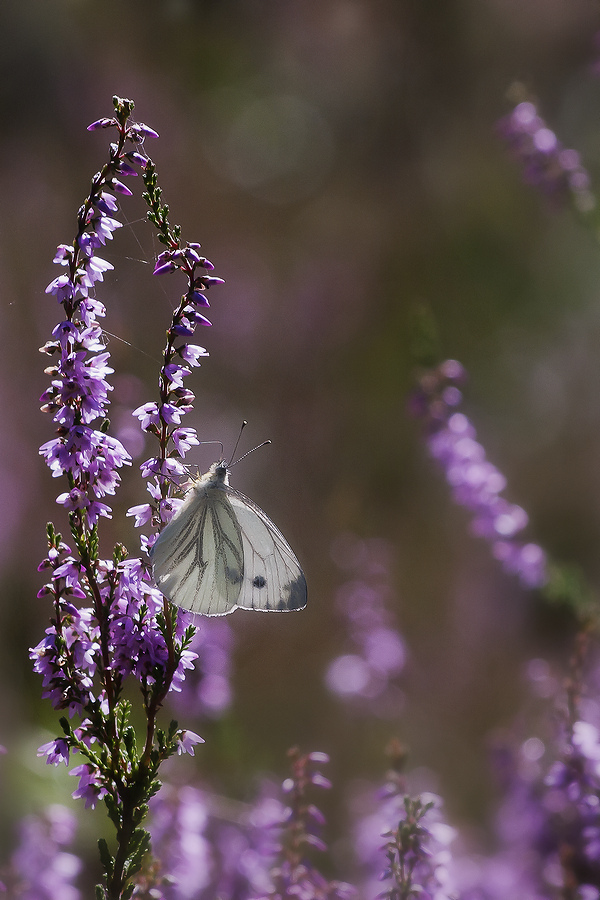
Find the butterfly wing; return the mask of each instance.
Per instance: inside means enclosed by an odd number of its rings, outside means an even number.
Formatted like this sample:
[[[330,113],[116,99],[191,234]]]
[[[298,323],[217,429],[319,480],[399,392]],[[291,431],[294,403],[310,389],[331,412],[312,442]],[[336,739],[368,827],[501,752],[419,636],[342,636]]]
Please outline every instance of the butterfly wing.
[[[305,608],[307,601],[307,588],[304,574],[294,553],[281,532],[262,510],[251,499],[227,485],[225,491],[237,521],[241,535],[244,563],[237,605],[243,608],[265,611],[285,611]]]
[[[152,550],[152,559],[155,582],[164,595],[176,605],[193,612],[208,615],[222,615],[232,612],[237,607],[243,581],[244,565],[243,537],[236,513],[224,489],[213,489],[197,486],[192,489],[177,513],[161,532]]]

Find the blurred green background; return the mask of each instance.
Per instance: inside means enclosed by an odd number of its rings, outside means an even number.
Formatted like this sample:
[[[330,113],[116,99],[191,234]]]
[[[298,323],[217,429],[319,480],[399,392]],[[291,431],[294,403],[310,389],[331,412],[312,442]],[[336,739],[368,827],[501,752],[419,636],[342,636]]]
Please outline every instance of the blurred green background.
[[[410,330],[416,309],[425,305],[437,322],[442,356],[458,358],[471,373],[464,404],[492,461],[508,476],[507,496],[530,513],[529,535],[560,559],[579,564],[594,585],[599,577],[600,473],[600,249],[593,233],[525,186],[494,130],[515,79],[523,83],[565,145],[579,149],[592,176],[600,170],[600,83],[593,71],[600,11],[592,0],[211,0],[4,0],[0,7],[0,197],[0,327],[4,339],[0,375],[1,722],[2,835],[6,846],[16,818],[47,800],[67,800],[74,785],[35,758],[35,748],[56,733],[56,718],[29,669],[28,648],[41,640],[49,611],[36,599],[47,518],[66,529],[54,498],[63,488],[46,470],[36,451],[52,430],[37,401],[47,382],[38,348],[46,341],[59,309],[43,289],[55,275],[54,247],[73,238],[76,211],[106,153],[106,132],[87,133],[88,123],[112,112],[112,94],[134,99],[136,117],[161,133],[146,147],[157,164],[165,198],[186,239],[199,241],[226,284],[211,291],[213,327],[196,336],[212,355],[189,381],[198,398],[190,420],[204,440],[220,440],[230,449],[244,417],[248,446],[270,437],[274,443],[235,469],[234,484],[260,504],[287,535],[307,571],[310,604],[305,612],[273,618],[239,612],[230,620],[238,636],[234,712],[225,722],[197,726],[208,742],[196,758],[199,776],[241,797],[257,771],[285,772],[284,750],[292,744],[332,753],[331,775],[338,785],[382,775],[385,742],[396,734],[446,798],[453,822],[483,822],[492,795],[486,751],[489,732],[510,725],[523,703],[523,664],[534,655],[566,660],[573,625],[503,574],[482,543],[468,536],[466,513],[452,505],[441,475],[427,459],[405,401],[413,379]],[[385,539],[394,547],[395,612],[411,654],[401,685],[407,699],[395,720],[375,721],[350,714],[328,695],[322,677],[330,658],[348,646],[332,600],[343,577],[329,555],[332,541],[343,532]],[[131,431],[128,410],[156,396],[156,364],[179,283],[151,278],[152,234],[138,200],[122,204],[127,222],[106,254],[115,266],[98,294],[108,308],[107,330],[133,346],[112,338],[115,429]],[[149,454],[130,432],[130,448],[139,455],[126,477],[112,521],[104,529],[104,555],[116,538],[138,551],[127,508],[146,499],[137,464]],[[205,470],[215,453],[200,447],[187,459]]]

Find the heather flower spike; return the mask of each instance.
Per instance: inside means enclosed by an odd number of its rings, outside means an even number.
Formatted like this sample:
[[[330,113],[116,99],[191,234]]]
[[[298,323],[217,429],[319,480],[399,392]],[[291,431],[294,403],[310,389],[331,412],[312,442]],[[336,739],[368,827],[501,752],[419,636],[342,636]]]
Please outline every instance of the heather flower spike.
[[[582,165],[577,151],[563,147],[556,135],[540,116],[534,103],[527,99],[515,105],[511,113],[498,122],[498,129],[511,152],[522,167],[524,180],[553,200],[565,202],[570,199],[576,209],[581,213],[590,213],[596,206],[595,198],[591,191],[589,174]]]
[[[390,886],[378,895],[383,900],[399,900],[399,898],[430,897],[436,900],[453,900],[457,895],[448,867],[449,857],[447,847],[454,835],[453,829],[441,822],[439,810],[440,801],[437,796],[425,794],[414,799],[405,794],[398,798],[403,803],[394,826],[384,833],[385,843],[382,848],[387,860],[387,867],[380,876],[382,880],[391,882]]]
[[[320,752],[302,754],[295,748],[288,752],[291,764],[291,776],[283,782],[282,790],[289,803],[282,822],[277,859],[270,872],[272,883],[271,888],[254,900],[284,900],[289,897],[303,897],[324,900],[350,900],[356,896],[356,890],[348,883],[327,880],[311,861],[312,851],[324,851],[328,848],[321,836],[325,818],[310,796],[314,787],[328,789],[332,783],[320,772],[321,766],[329,762],[327,754]]]
[[[500,496],[506,484],[506,478],[487,460],[484,448],[476,439],[475,429],[466,416],[458,410],[462,397],[461,387],[467,376],[461,364],[454,360],[447,360],[436,368],[428,371],[421,377],[412,402],[414,411],[424,422],[425,440],[430,453],[442,467],[455,501],[472,512],[472,531],[489,542],[494,557],[500,561],[506,571],[517,575],[524,587],[539,588],[545,585],[549,578],[545,552],[536,544],[522,541],[519,535],[527,524],[528,518],[524,510]]]
[[[54,261],[62,271],[46,288],[63,314],[41,352],[50,357],[49,386],[42,396],[42,410],[52,416],[54,435],[39,449],[53,476],[63,482],[57,501],[69,525],[70,539],[64,540],[51,523],[48,527],[48,554],[39,567],[47,579],[38,597],[51,605],[51,619],[44,638],[31,652],[34,668],[43,678],[44,697],[65,714],[60,720],[63,734],[39,749],[50,765],[78,761],[71,773],[78,781],[73,794],[91,808],[103,801],[117,834],[113,852],[105,841],[99,842],[106,883],[97,887],[97,896],[115,900],[132,895],[132,878],[142,864],[150,839],[143,826],[150,798],[159,789],[158,772],[163,761],[177,753],[193,754],[203,739],[172,721],[167,730],[157,727],[157,715],[169,691],[179,691],[196,654],[189,648],[195,629],[181,625],[148,575],[147,564],[117,544],[106,559],[100,553],[100,520],[112,516],[111,499],[119,488],[122,468],[132,463],[126,449],[110,433],[109,412],[112,369],[100,326],[106,310],[96,293],[113,264],[97,254],[120,227],[118,198],[132,194],[123,181],[141,172],[151,219],[165,247],[158,266],[182,270],[188,279],[188,288],[172,318],[160,379],[160,402],[145,403],[136,413],[144,429],[159,439],[159,455],[143,464],[153,504],[135,509],[136,522],[165,519],[176,502],[168,499],[166,481],[184,472],[182,465],[171,457],[171,444],[181,455],[198,441],[192,428],[181,428],[182,417],[190,409],[194,394],[183,387],[183,380],[207,352],[186,342],[198,322],[209,324],[196,310],[205,290],[220,280],[204,274],[213,266],[199,254],[197,242],[180,248],[179,229],[169,225],[167,208],[161,205],[155,167],[144,151],[144,140],[157,132],[131,119],[133,102],[114,97],[114,115],[97,120],[89,130],[112,129],[107,162],[93,178],[90,193],[79,210],[73,243],[59,245]],[[138,736],[130,722],[131,702],[123,693],[128,682],[137,684],[146,726]]]

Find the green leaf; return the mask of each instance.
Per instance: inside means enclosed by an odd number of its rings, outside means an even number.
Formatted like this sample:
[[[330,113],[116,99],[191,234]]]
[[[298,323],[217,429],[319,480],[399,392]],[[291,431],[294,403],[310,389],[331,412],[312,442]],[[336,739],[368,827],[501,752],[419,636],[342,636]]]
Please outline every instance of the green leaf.
[[[66,718],[67,717],[60,717],[59,722],[63,730],[64,734],[68,737],[73,737],[73,733],[70,724]]]
[[[137,761],[137,748],[135,731],[133,727],[128,727],[123,734],[123,739],[128,756],[131,762],[134,763]]]
[[[107,900],[107,896],[106,891],[104,887],[100,885],[95,885],[95,894],[96,900]]]
[[[103,800],[107,809],[108,815],[111,820],[117,829],[121,826],[122,820],[122,812],[120,807],[116,802],[112,794],[108,793],[104,795]]]
[[[118,705],[117,716],[118,728],[121,732],[127,727],[130,717],[132,709],[132,702],[125,700],[121,700]]]
[[[133,833],[130,842],[130,846],[131,850],[125,868],[125,872],[126,878],[129,878],[139,871],[142,865],[143,858],[150,848],[150,835],[145,829],[136,829]]]
[[[598,601],[581,569],[577,565],[551,563],[549,567],[549,580],[547,584],[542,590],[542,594],[547,601],[554,604],[568,607],[580,621],[597,623],[599,615]]]
[[[151,784],[148,791],[148,799],[155,795],[159,791],[162,786],[162,782],[156,778]]]
[[[112,877],[114,870],[114,859],[110,852],[106,841],[103,837],[98,840],[98,846],[101,863],[107,875],[107,881]]]
[[[131,897],[136,886],[135,883],[131,883],[126,886],[121,893],[121,900],[127,900]]]

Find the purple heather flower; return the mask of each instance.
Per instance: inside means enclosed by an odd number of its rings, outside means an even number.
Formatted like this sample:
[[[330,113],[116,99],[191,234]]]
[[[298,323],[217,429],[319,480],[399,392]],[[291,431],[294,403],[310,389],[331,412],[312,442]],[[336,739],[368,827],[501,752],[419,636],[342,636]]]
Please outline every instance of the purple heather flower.
[[[117,177],[137,175],[134,165],[143,170],[150,219],[157,226],[175,268],[181,268],[188,277],[189,289],[173,319],[160,378],[160,402],[144,404],[135,411],[144,429],[161,440],[158,455],[142,464],[152,501],[133,509],[137,524],[168,518],[179,502],[169,497],[171,479],[186,474],[181,460],[174,459],[170,439],[181,454],[198,442],[194,429],[180,427],[183,415],[190,409],[194,394],[184,387],[184,379],[206,351],[173,337],[179,324],[192,331],[199,320],[192,297],[202,281],[194,275],[196,267],[209,268],[194,248],[189,255],[175,249],[177,229],[169,226],[156,184],[155,169],[140,147],[146,136],[156,136],[150,128],[129,123],[132,102],[114,98],[116,118],[96,121],[92,128],[116,127],[119,139],[111,144],[109,162],[93,177],[90,195],[78,212],[76,236],[72,244],[60,244],[53,260],[64,270],[46,289],[63,306],[63,317],[42,350],[52,360],[46,371],[51,383],[41,397],[42,409],[53,417],[54,435],[39,449],[54,477],[65,476],[66,485],[56,500],[67,511],[75,552],[59,538],[52,524],[48,526],[48,555],[39,567],[47,579],[38,596],[51,604],[51,622],[42,641],[31,652],[35,670],[43,677],[43,692],[57,710],[69,710],[61,719],[64,735],[39,747],[48,764],[70,763],[72,753],[79,752],[82,763],[70,772],[79,780],[73,795],[92,808],[103,798],[118,832],[115,861],[101,848],[109,894],[121,896],[135,870],[136,853],[143,855],[145,837],[142,826],[148,799],[156,792],[158,767],[175,752],[193,754],[202,737],[171,722],[167,730],[157,728],[156,717],[169,691],[180,692],[186,673],[198,655],[189,647],[194,631],[177,618],[150,579],[148,562],[128,557],[125,548],[117,543],[110,559],[101,558],[98,521],[112,512],[105,499],[115,493],[120,483],[119,469],[132,461],[120,441],[107,433],[112,370],[99,321],[107,312],[95,293],[113,264],[95,254],[118,230],[116,193],[126,196],[132,193]],[[146,719],[146,733],[137,750],[135,731],[129,721],[131,703],[123,695],[127,678],[137,681]]]
[[[138,527],[150,520],[153,524],[169,521],[180,503],[171,497],[172,485],[187,474],[181,461],[190,448],[199,443],[195,428],[181,426],[183,418],[192,408],[195,394],[184,386],[184,379],[191,374],[192,368],[199,366],[201,358],[208,355],[206,349],[188,342],[198,325],[210,326],[210,322],[195,309],[199,302],[197,293],[223,280],[204,274],[197,277],[196,268],[212,269],[214,265],[198,254],[199,244],[193,243],[182,248],[174,244],[158,255],[154,275],[180,270],[187,279],[188,286],[179,306],[175,311],[168,331],[160,377],[160,402],[150,401],[138,407],[132,414],[139,419],[142,430],[155,436],[160,442],[160,455],[142,462],[141,470],[151,496],[150,513],[137,507],[130,509],[128,514],[135,515]],[[150,546],[154,539],[145,537],[141,539],[144,547]],[[180,459],[172,458],[171,442]]]
[[[135,527],[140,527],[151,519],[153,511],[150,504],[142,504],[131,508],[127,511],[127,515],[135,517]]]
[[[552,199],[566,200],[570,197],[578,211],[589,212],[595,207],[595,199],[590,190],[590,178],[580,161],[579,155],[576,151],[565,148],[539,115],[535,105],[529,101],[524,101],[515,106],[511,113],[499,122],[498,127],[510,150],[522,166],[525,181],[535,186]]]
[[[407,653],[404,641],[396,628],[391,608],[394,599],[389,573],[392,548],[379,540],[364,541],[352,535],[341,535],[333,544],[332,555],[340,567],[350,578],[336,593],[336,604],[352,644],[352,651],[339,655],[329,665],[325,677],[327,687],[341,698],[350,699],[364,711],[382,716],[397,716],[403,697],[394,681],[404,668]]]
[[[516,536],[528,523],[527,513],[520,507],[499,496],[506,484],[506,478],[487,460],[483,446],[477,442],[475,429],[464,414],[455,410],[462,398],[460,387],[466,376],[463,366],[453,360],[448,360],[421,377],[419,387],[412,401],[413,410],[423,419],[425,426],[425,440],[430,453],[443,468],[455,501],[473,512],[472,531],[490,542],[493,555],[501,562],[506,571],[517,575],[526,588],[540,588],[549,580],[545,552],[536,544],[523,542]]]
[[[178,754],[180,755],[183,753],[193,756],[195,755],[195,746],[200,743],[204,743],[204,740],[200,736],[193,732],[188,730],[185,730],[180,732],[178,739]]]
[[[37,753],[38,757],[47,756],[47,764],[57,765],[62,762],[68,766],[70,754],[70,746],[67,740],[63,738],[59,738],[42,745],[38,749]]]
[[[200,366],[201,364],[199,360],[207,356],[208,352],[203,348],[199,346],[190,344],[186,344],[182,348],[178,348],[178,352],[184,361],[193,366]]]
[[[179,428],[174,430],[171,435],[171,438],[179,455],[184,456],[191,447],[199,445],[199,441],[195,429],[187,427],[189,428]]]
[[[60,351],[60,360],[46,371],[52,376],[51,386],[42,395],[43,409],[53,414],[54,421],[58,424],[58,436],[44,444],[40,450],[55,478],[67,473],[73,482],[70,491],[59,496],[58,501],[72,511],[79,510],[90,528],[94,526],[99,515],[110,515],[110,508],[98,499],[108,494],[113,494],[119,482],[118,468],[130,463],[130,457],[118,440],[92,427],[95,420],[106,415],[110,386],[105,378],[114,371],[106,364],[109,356],[101,342],[92,307],[88,306],[85,325],[70,319],[62,323],[54,329],[53,336],[58,343],[47,343],[42,351],[52,356]],[[87,289],[81,281],[62,296],[61,302],[69,307],[77,303],[76,296],[85,297]],[[57,259],[64,263],[64,249],[59,248]],[[83,307],[80,299],[80,312]]]
[[[107,792],[106,788],[96,771],[88,764],[83,764],[70,771],[70,775],[79,778],[79,784],[77,788],[73,793],[73,799],[79,799],[80,798],[85,800],[85,808],[95,808],[98,802]]]

